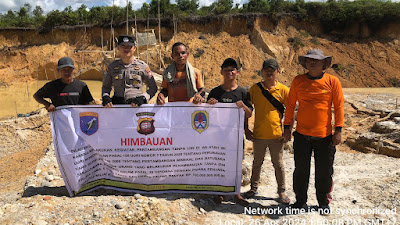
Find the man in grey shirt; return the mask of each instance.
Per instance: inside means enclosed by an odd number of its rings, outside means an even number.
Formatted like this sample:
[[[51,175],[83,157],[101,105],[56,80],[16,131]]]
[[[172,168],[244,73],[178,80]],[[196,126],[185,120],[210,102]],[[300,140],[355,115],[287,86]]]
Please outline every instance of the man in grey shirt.
[[[102,91],[102,105],[107,108],[113,107],[113,104],[129,104],[133,107],[138,107],[143,104],[146,104],[154,96],[157,91],[157,86],[149,66],[144,62],[135,58],[134,55],[134,51],[136,50],[135,41],[132,36],[124,35],[118,36],[118,48],[121,58],[112,62],[112,63],[108,65],[103,82]],[[145,83],[147,87],[146,93],[143,93],[143,83]],[[114,94],[112,98],[110,97],[110,93],[114,86]]]

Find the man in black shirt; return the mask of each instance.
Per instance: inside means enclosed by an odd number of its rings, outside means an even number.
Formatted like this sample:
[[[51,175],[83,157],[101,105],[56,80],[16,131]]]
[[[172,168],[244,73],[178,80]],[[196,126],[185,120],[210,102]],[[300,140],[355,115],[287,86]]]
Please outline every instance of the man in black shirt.
[[[222,103],[235,103],[240,108],[244,109],[246,118],[251,117],[253,108],[252,107],[250,96],[246,90],[242,87],[238,86],[236,79],[238,75],[239,71],[238,70],[238,66],[235,60],[231,58],[227,58],[223,63],[221,67],[221,74],[223,75],[224,83],[216,88],[212,89],[207,98],[207,103],[211,104],[215,104],[219,102]]]
[[[41,88],[33,95],[34,99],[41,104],[43,104],[48,112],[52,112],[56,110],[56,107],[64,105],[82,105],[92,103],[94,103],[94,100],[86,84],[79,80],[74,79],[73,72],[75,68],[74,64],[71,58],[67,57],[62,57],[58,62],[57,71],[61,78],[55,80],[47,83]],[[50,98],[51,103],[44,99],[45,98]]]
[[[250,96],[244,88],[237,85],[237,77],[239,73],[238,69],[238,65],[236,61],[231,58],[227,58],[223,63],[221,67],[221,73],[223,76],[223,84],[211,90],[208,96],[207,101],[208,104],[225,103],[236,103],[237,107],[242,108],[245,113],[246,120],[251,117],[253,108],[252,107]],[[240,194],[234,196],[235,202],[241,205],[246,206],[249,204]],[[214,200],[218,203],[223,200],[223,196],[216,196]]]

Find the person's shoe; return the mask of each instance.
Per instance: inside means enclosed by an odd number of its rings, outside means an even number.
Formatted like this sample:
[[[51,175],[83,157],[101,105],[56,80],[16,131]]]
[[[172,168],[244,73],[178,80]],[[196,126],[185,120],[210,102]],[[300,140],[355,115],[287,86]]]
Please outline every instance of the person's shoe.
[[[282,194],[279,194],[278,202],[282,204],[289,205],[290,201],[290,198],[284,193],[280,193]]]
[[[331,209],[330,209],[329,205],[322,205],[324,206],[319,206],[318,209],[318,213],[321,215],[329,215],[331,213]]]
[[[290,208],[299,209],[307,209],[308,207],[309,206],[305,203],[303,203],[295,202],[295,203],[290,205]]]
[[[234,202],[243,206],[246,207],[249,205],[249,202],[244,199],[240,194],[238,194],[234,196]]]
[[[308,207],[306,203],[302,203],[296,202],[295,203],[290,205],[289,208],[290,209],[288,214],[303,214],[308,212]]]
[[[243,194],[244,198],[251,198],[255,197],[258,193],[256,190],[252,189],[250,189],[250,190],[246,192]]]

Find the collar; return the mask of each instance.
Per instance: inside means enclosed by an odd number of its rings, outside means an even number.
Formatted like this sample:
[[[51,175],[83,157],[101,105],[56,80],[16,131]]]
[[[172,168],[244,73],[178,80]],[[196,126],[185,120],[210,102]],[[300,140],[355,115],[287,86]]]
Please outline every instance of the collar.
[[[276,80],[275,82],[275,86],[274,87],[270,89],[266,88],[263,81],[261,83],[262,87],[267,90],[269,91],[274,90],[279,90],[280,88],[280,82]]]
[[[120,63],[126,67],[127,67],[133,64],[137,64],[137,59],[134,57],[132,61],[128,64],[126,64],[121,60],[123,59],[119,59]]]
[[[322,78],[323,78],[323,77],[325,73],[323,71],[321,75],[317,77],[313,77],[308,74],[310,73],[306,73],[307,78],[311,80],[318,80]]]

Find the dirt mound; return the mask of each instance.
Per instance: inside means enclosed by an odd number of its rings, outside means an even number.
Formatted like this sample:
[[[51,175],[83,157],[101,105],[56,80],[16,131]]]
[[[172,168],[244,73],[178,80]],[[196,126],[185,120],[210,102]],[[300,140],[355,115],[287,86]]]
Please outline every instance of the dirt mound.
[[[32,81],[37,79],[42,80],[52,80],[58,78],[56,68],[58,59],[65,56],[69,56],[75,61],[76,71],[76,75],[80,75],[78,71],[83,70],[89,74],[83,76],[90,77],[90,73],[94,73],[91,70],[87,71],[86,68],[93,67],[92,64],[102,57],[99,53],[83,54],[84,53],[75,54],[75,46],[72,46],[66,42],[56,45],[49,44],[37,46],[25,46],[21,47],[17,46],[9,47],[4,47],[0,53],[0,82],[4,82],[10,84],[28,81]],[[93,46],[89,46],[86,50],[100,50],[100,48]],[[100,71],[102,68],[95,64],[96,72]]]

